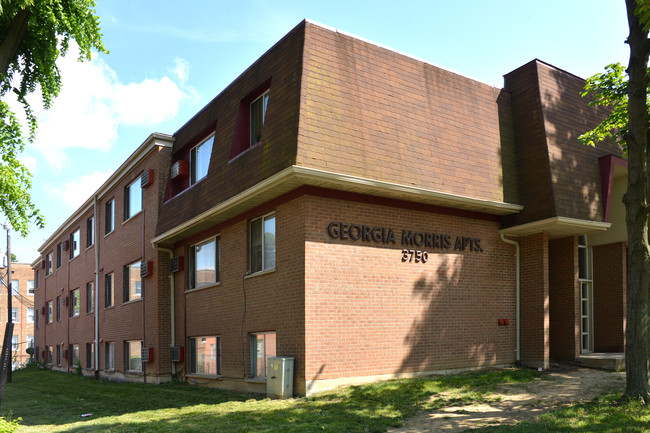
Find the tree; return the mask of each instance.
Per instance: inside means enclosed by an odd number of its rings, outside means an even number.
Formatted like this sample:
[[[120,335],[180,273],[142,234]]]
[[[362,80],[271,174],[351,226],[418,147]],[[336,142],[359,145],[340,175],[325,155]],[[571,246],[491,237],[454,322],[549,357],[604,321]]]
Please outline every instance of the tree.
[[[27,234],[30,220],[40,227],[44,225],[43,217],[35,206],[28,192],[31,187],[31,174],[18,158],[25,145],[25,141],[32,142],[35,136],[37,121],[26,99],[27,95],[39,90],[44,108],[49,108],[53,100],[59,93],[61,86],[60,72],[56,64],[57,58],[67,54],[72,39],[79,45],[79,61],[89,60],[93,49],[106,53],[102,43],[98,18],[94,14],[95,0],[0,0],[0,209],[7,217],[13,228],[23,236]],[[29,135],[25,138],[16,115],[6,101],[6,95],[12,91],[23,107],[28,123]]]
[[[648,317],[650,295],[650,247],[648,243],[648,220],[650,213],[647,198],[650,182],[650,165],[648,107],[648,61],[650,53],[649,25],[650,21],[650,0],[626,0],[627,15],[630,32],[626,42],[630,48],[630,58],[625,77],[622,65],[608,65],[606,74],[599,74],[588,79],[585,93],[592,93],[596,96],[593,104],[611,106],[612,112],[597,128],[580,137],[583,142],[592,145],[606,138],[614,138],[623,146],[628,158],[628,175],[627,190],[623,199],[626,210],[628,261],[627,309],[626,322],[626,397],[650,402],[650,386],[648,382],[650,339]]]

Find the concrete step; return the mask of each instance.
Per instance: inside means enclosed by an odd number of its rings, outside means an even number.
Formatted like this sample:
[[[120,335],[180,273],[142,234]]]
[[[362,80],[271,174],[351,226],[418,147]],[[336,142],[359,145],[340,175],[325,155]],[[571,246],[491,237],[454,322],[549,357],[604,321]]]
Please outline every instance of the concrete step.
[[[585,367],[595,368],[607,370],[622,371],[625,367],[625,357],[623,353],[583,353],[576,358],[575,362]]]

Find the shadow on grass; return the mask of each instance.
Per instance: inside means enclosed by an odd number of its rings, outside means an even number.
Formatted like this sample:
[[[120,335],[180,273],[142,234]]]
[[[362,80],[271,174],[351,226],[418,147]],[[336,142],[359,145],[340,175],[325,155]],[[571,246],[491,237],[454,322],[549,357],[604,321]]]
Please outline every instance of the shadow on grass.
[[[454,401],[482,401],[489,398],[492,387],[505,382],[532,380],[536,373],[520,370],[390,381],[341,389],[314,397],[285,400],[270,400],[260,396],[234,393],[182,384],[168,385],[146,385],[95,381],[87,378],[48,371],[32,371],[15,373],[13,383],[8,385],[3,402],[2,413],[13,411],[13,417],[23,417],[24,431],[39,431],[94,432],[100,431],[123,432],[196,432],[200,431],[249,432],[254,431],[279,432],[382,432],[391,426],[396,426],[419,410],[425,408],[430,409],[444,405],[446,400],[438,398],[440,393],[452,390]],[[83,413],[92,413],[92,417],[80,418]]]

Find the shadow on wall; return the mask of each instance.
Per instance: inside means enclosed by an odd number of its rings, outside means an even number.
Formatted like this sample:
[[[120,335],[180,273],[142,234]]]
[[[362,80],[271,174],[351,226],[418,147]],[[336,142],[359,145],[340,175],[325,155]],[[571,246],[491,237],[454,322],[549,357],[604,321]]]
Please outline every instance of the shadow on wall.
[[[476,268],[464,266],[464,261],[473,258],[465,255],[440,255],[434,278],[427,279],[424,275],[416,281],[412,290],[413,303],[422,305],[422,315],[414,320],[404,341],[409,347],[408,353],[402,361],[399,372],[418,372],[487,366],[496,364],[499,359],[497,355],[502,329],[497,330],[496,317],[503,308],[505,297],[513,295],[508,291],[487,287],[483,275],[477,275]],[[496,293],[507,292],[502,295]]]

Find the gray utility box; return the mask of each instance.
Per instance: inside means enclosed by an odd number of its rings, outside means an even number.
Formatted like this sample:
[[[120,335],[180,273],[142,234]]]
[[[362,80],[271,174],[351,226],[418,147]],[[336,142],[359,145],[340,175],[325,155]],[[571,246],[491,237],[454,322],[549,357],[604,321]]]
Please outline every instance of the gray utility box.
[[[293,396],[294,357],[269,357],[267,365],[267,396],[271,398],[289,398]]]

